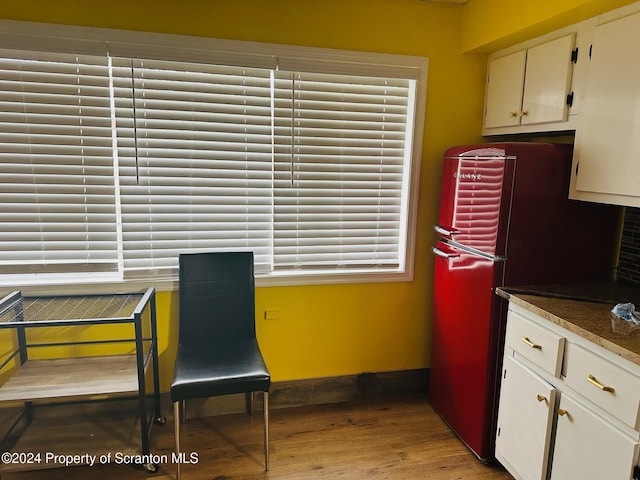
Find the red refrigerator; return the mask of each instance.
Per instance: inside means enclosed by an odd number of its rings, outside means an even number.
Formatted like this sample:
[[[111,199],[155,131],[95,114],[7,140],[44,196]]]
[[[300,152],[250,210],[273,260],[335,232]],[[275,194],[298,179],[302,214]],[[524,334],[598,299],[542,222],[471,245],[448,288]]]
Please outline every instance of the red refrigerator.
[[[438,239],[432,250],[435,256],[431,356],[429,388],[430,403],[461,440],[483,461],[492,460],[494,452],[494,437],[506,309],[506,302],[495,294],[495,287],[609,280],[613,273],[619,217],[619,208],[569,200],[568,191],[572,152],[571,145],[513,142],[453,147],[444,154],[438,223],[435,227]]]

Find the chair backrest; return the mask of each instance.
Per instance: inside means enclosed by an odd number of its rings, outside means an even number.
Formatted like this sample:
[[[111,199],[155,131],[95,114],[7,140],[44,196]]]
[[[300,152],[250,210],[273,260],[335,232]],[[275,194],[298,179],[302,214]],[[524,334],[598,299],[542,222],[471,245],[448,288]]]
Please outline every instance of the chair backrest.
[[[179,255],[179,283],[180,305],[179,338],[180,343],[216,343],[238,338],[255,338],[255,294],[253,252],[208,252],[183,254]]]

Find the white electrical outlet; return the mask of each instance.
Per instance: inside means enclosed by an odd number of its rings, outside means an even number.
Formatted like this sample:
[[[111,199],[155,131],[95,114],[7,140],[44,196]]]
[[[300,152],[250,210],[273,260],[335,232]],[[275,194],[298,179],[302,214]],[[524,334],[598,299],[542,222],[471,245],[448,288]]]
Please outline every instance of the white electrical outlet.
[[[264,315],[264,319],[267,320],[273,320],[278,319],[280,315],[280,311],[278,310],[265,310]]]

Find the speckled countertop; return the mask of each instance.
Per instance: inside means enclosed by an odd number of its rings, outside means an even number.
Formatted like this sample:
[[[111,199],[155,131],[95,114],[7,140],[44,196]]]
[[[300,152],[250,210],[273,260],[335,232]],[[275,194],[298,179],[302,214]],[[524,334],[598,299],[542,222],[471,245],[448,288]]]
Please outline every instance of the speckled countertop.
[[[612,283],[602,284],[550,286],[504,287],[496,290],[497,294],[553,323],[589,340],[640,366],[640,328],[637,328],[627,336],[613,332],[611,320],[611,310],[617,303],[632,302],[640,312],[640,287],[634,287]]]

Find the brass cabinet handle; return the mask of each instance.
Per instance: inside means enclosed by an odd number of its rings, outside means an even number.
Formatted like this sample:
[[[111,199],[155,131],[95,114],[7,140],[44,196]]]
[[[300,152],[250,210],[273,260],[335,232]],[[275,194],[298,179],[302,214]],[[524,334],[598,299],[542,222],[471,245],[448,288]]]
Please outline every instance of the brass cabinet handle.
[[[520,116],[527,116],[529,112],[525,110],[524,111],[520,111]]]
[[[518,116],[518,112],[517,112],[511,111],[513,112],[509,112],[509,116],[510,118],[514,118]]]
[[[589,374],[587,378],[587,381],[598,388],[599,389],[607,392],[614,393],[615,391],[614,387],[604,385],[599,382],[594,375],[590,374]]]
[[[538,344],[533,343],[528,337],[523,337],[522,340],[523,342],[532,348],[542,350],[542,346]]]
[[[543,402],[543,401],[547,402],[547,398],[544,396],[540,394],[538,394],[537,397],[536,397],[539,402]]]
[[[558,408],[558,415],[560,416],[564,416],[568,414],[568,411],[564,409]]]

